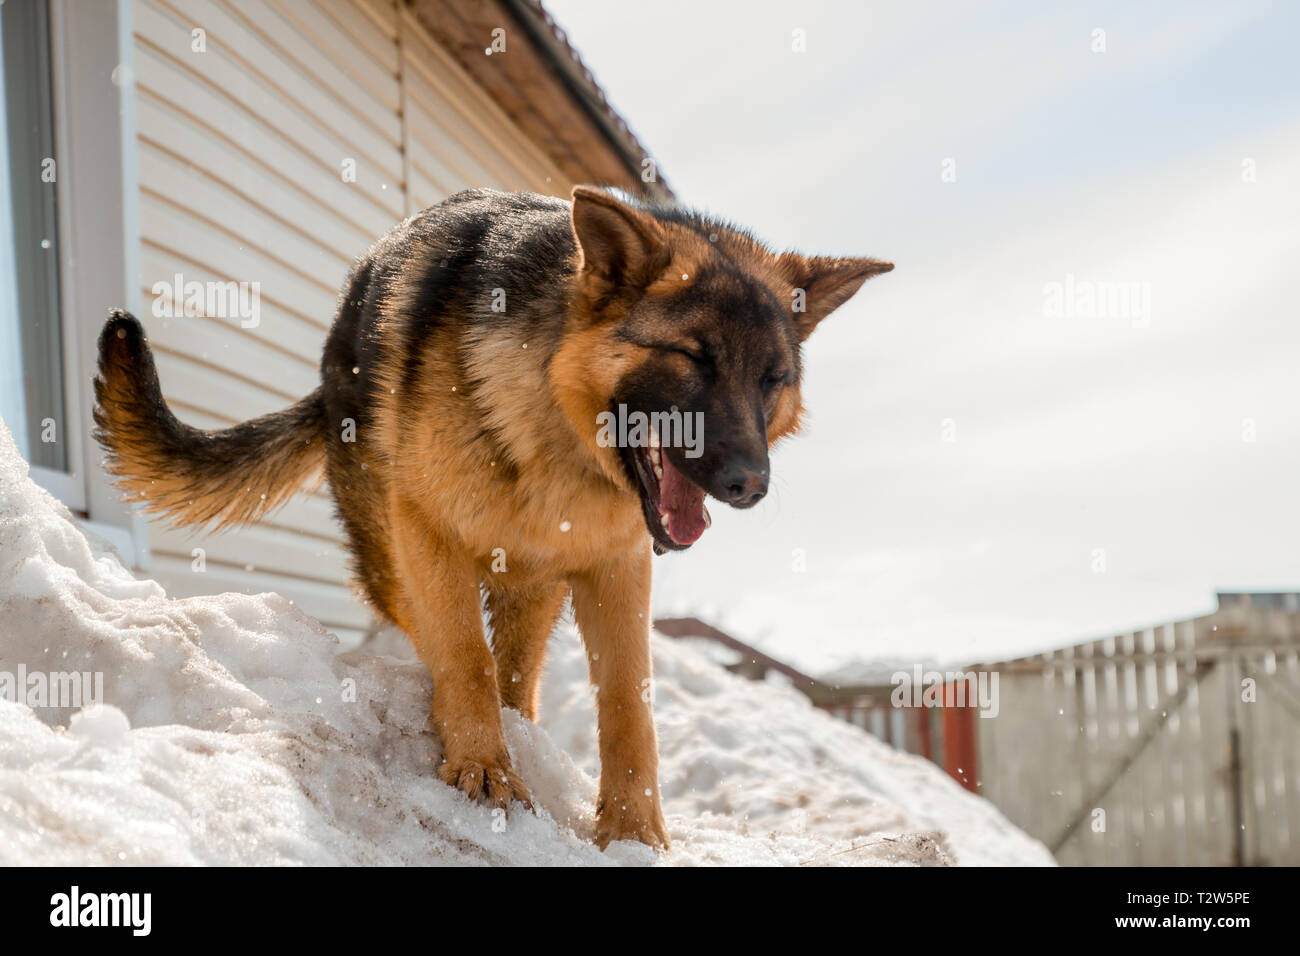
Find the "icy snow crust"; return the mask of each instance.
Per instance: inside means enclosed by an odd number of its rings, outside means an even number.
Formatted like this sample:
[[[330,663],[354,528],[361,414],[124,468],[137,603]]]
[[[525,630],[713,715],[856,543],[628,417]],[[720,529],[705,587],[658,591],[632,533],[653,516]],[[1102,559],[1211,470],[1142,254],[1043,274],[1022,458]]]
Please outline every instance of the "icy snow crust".
[[[359,651],[344,653],[322,626],[275,593],[169,600],[159,583],[133,578],[105,543],[89,539],[66,510],[32,482],[7,430],[0,422],[0,672],[103,672],[105,707],[75,711],[0,700],[0,864],[490,864],[533,865],[763,864],[1051,864],[1047,850],[1009,824],[993,806],[961,789],[927,761],[896,753],[862,732],[815,710],[797,691],[735,679],[692,648],[655,637],[656,711],[662,750],[661,777],[673,847],[666,855],[623,842],[602,853],[591,844],[596,791],[595,718],[578,637],[567,625],[552,640],[540,727],[504,712],[514,764],[534,794],[535,813],[516,809],[505,819],[440,782],[434,773],[440,745],[426,728],[433,683],[395,631]]]

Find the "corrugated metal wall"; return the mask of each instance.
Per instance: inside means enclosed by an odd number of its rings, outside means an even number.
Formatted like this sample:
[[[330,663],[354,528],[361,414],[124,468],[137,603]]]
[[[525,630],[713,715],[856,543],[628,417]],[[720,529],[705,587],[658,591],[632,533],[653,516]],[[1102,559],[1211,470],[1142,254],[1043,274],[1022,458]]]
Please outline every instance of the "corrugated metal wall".
[[[572,185],[394,0],[238,0],[139,0],[134,5],[142,317],[154,346],[165,396],[180,418],[201,427],[218,428],[289,405],[317,386],[320,350],[335,309],[337,292],[352,260],[403,217],[470,185],[566,194]],[[326,486],[311,495],[301,495],[260,525],[215,536],[172,530],[160,521],[151,525],[152,574],[176,595],[277,590],[345,638],[358,638],[369,616],[352,596]],[[188,282],[259,282],[260,324],[243,328],[239,316],[153,316],[155,282],[171,284],[178,273]],[[195,571],[194,548],[203,548],[205,571]],[[344,179],[347,161],[355,162],[355,183]],[[201,51],[194,30],[203,30]]]

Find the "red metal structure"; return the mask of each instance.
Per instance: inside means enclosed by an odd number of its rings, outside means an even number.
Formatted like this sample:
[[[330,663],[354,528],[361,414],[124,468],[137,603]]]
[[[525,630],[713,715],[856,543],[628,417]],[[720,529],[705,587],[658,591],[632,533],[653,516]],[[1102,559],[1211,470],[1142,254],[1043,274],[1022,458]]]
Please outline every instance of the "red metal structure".
[[[978,793],[978,743],[976,733],[976,709],[968,703],[964,706],[957,706],[956,701],[960,700],[955,684],[947,684],[945,688],[944,705],[941,710],[944,747],[943,766],[946,772],[968,790]]]

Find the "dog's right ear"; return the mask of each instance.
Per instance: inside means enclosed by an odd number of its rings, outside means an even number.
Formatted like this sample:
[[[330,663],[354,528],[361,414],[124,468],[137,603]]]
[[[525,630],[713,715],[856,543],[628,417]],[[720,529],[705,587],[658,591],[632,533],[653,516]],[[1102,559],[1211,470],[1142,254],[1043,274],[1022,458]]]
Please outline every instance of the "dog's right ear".
[[[645,286],[666,267],[670,258],[663,229],[652,215],[618,199],[610,193],[598,188],[578,185],[572,191],[572,225],[580,253],[579,268],[581,272],[617,285]]]

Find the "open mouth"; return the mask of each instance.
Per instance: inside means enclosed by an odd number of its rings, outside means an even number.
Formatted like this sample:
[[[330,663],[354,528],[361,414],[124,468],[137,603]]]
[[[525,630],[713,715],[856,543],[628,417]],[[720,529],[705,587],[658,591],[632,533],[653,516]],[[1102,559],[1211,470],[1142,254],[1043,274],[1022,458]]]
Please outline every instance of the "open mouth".
[[[640,491],[644,516],[658,551],[683,550],[691,546],[711,524],[710,516],[704,504],[705,490],[689,479],[673,465],[660,445],[657,434],[651,430],[649,446],[624,448],[625,460],[629,462]]]

